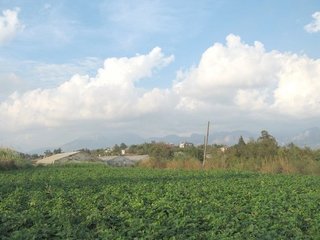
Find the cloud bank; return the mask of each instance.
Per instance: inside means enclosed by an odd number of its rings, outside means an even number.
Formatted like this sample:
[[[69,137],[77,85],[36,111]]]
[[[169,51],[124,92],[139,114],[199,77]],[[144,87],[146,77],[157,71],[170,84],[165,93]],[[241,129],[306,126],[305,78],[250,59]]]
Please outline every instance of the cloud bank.
[[[90,120],[95,120],[99,119],[108,120],[117,120],[155,110],[159,105],[158,99],[153,99],[153,97],[161,97],[162,92],[156,89],[148,92],[135,88],[134,83],[144,78],[151,77],[154,71],[168,64],[173,60],[173,56],[165,57],[160,48],[154,48],[149,54],[136,56],[131,58],[110,58],[105,60],[103,68],[99,69],[96,76],[91,78],[88,76],[74,75],[71,79],[52,89],[37,89],[26,92],[21,95],[17,93],[12,94],[8,99],[0,104],[0,115],[5,124],[4,128],[19,129],[35,126],[40,126],[53,127],[60,126],[69,121]]]
[[[169,89],[162,89],[156,88],[148,90],[137,87],[137,82],[146,81],[174,60],[174,56],[165,56],[161,49],[157,47],[146,54],[127,58],[109,58],[105,60],[103,67],[97,70],[97,74],[93,77],[76,74],[69,80],[54,88],[32,90],[22,94],[14,93],[7,99],[0,103],[0,131],[21,131],[26,129],[47,128],[61,128],[76,122],[86,122],[86,126],[102,122],[110,126],[118,126],[122,123],[130,123],[130,129],[140,131],[149,126],[156,126],[153,135],[164,130],[174,133],[184,133],[188,130],[192,131],[209,119],[214,121],[216,127],[222,127],[230,130],[235,126],[241,129],[251,125],[259,126],[264,121],[280,121],[284,119],[291,122],[308,119],[319,119],[320,87],[320,59],[310,59],[308,56],[276,51],[267,51],[262,43],[257,41],[250,45],[243,42],[239,36],[231,34],[226,37],[226,43],[215,43],[203,53],[198,64],[184,71],[178,71],[177,76]],[[77,131],[84,127],[79,125]]]
[[[226,46],[219,43],[215,44],[204,52],[198,65],[192,69],[181,78],[180,81],[173,86],[173,90],[180,96],[179,108],[196,111],[200,108],[214,109],[217,106],[233,107],[240,111],[250,113],[273,114],[283,115],[296,118],[318,116],[320,115],[320,111],[317,107],[320,101],[320,96],[317,90],[320,86],[319,78],[320,70],[320,59],[314,60],[305,56],[301,56],[290,53],[283,53],[276,51],[267,52],[262,43],[256,42],[252,45],[248,45],[242,42],[240,37],[230,34],[226,39]]]
[[[313,21],[312,22],[308,24],[304,27],[307,32],[311,33],[315,33],[320,31],[320,12],[316,12],[312,14]]]
[[[7,10],[2,11],[2,16],[0,16],[0,44],[2,44],[12,39],[16,34],[19,31],[23,28],[23,26],[20,22],[18,18],[19,9],[11,10],[7,9]]]

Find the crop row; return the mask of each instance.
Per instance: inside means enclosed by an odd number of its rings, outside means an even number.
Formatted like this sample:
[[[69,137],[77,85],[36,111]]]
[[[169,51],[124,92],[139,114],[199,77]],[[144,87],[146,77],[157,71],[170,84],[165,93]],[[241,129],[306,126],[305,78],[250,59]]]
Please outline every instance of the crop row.
[[[79,239],[225,239],[315,239],[320,238],[320,178],[311,176],[281,175],[266,175],[250,173],[199,171],[145,170],[137,168],[129,169],[108,168],[103,166],[88,165],[38,168],[0,173],[0,234],[2,239],[38,239],[42,238]]]

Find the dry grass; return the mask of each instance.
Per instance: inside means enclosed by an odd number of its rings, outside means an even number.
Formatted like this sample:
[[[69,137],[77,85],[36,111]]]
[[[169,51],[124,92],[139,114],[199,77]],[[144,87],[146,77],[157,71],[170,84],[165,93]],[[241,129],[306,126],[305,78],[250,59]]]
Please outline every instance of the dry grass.
[[[259,170],[260,172],[267,173],[294,173],[296,172],[296,168],[291,164],[290,164],[288,160],[283,158],[280,158],[276,159],[272,159],[268,161],[263,161]]]
[[[161,161],[152,158],[150,159],[144,160],[140,162],[139,162],[138,166],[140,167],[147,168],[151,168],[170,169],[189,169],[189,170],[193,169],[194,170],[203,168],[201,162],[195,159],[181,160]]]
[[[20,154],[13,150],[6,148],[0,148],[0,170],[5,170],[16,169],[22,167],[29,166],[29,164],[21,158]]]
[[[309,160],[301,161],[295,160],[291,160],[286,158],[280,157],[275,158],[263,159],[258,160],[252,159],[245,160],[241,159],[237,159],[229,160],[222,158],[210,159],[206,161],[205,168],[206,170],[217,169],[215,170],[222,169],[240,170],[247,171],[252,171],[264,173],[275,173],[294,174],[292,173],[305,174],[320,175],[320,163],[315,161]],[[167,161],[158,161],[154,159],[145,160],[139,163],[139,167],[152,168],[173,169],[177,169],[194,170],[203,169],[202,164],[199,160],[191,158],[189,159],[183,159]]]
[[[203,168],[201,162],[195,159],[190,159],[188,160],[176,160],[170,161],[166,163],[166,168],[171,169],[182,169],[195,170]]]

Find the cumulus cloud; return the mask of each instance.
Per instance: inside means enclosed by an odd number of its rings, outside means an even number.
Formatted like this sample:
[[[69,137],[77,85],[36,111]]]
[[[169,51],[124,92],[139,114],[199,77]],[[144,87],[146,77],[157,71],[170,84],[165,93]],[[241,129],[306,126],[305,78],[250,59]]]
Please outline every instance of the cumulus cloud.
[[[59,126],[65,122],[77,120],[91,120],[98,119],[115,120],[129,116],[133,116],[156,110],[159,104],[155,97],[163,99],[161,91],[153,90],[150,94],[144,91],[135,87],[135,82],[152,76],[153,72],[173,61],[173,56],[165,57],[160,48],[156,47],[148,55],[140,55],[130,58],[110,58],[105,60],[103,68],[99,69],[97,75],[91,78],[89,76],[75,75],[69,80],[55,88],[49,89],[37,89],[26,92],[21,95],[17,93],[12,94],[10,98],[0,104],[0,117],[9,125],[13,128],[22,128],[36,125],[41,126]]]
[[[9,9],[2,11],[2,16],[0,16],[0,44],[10,40],[11,39],[15,36],[17,32],[23,28],[23,26],[20,22],[18,18],[18,14],[20,10],[18,8],[14,10],[9,10]]]
[[[319,32],[320,30],[320,12],[316,12],[312,14],[313,21],[310,23],[306,25],[305,26],[304,28],[307,32],[312,33]]]
[[[275,51],[267,51],[261,42],[255,42],[251,44],[244,43],[239,36],[231,34],[226,37],[226,43],[215,43],[203,53],[198,64],[185,71],[179,71],[170,88],[166,89],[155,88],[148,90],[137,87],[137,83],[153,76],[160,69],[173,61],[174,56],[165,56],[159,47],[155,48],[147,54],[130,57],[105,59],[103,67],[99,69],[94,77],[77,74],[67,81],[54,88],[37,89],[20,94],[16,93],[11,96],[0,104],[0,129],[12,130],[43,127],[66,129],[71,125],[80,132],[82,126],[97,125],[102,122],[112,127],[126,126],[140,133],[149,130],[165,133],[188,133],[199,130],[198,126],[202,126],[209,119],[214,121],[215,127],[223,130],[256,126],[260,130],[262,123],[284,119],[291,122],[300,121],[308,119],[316,119],[320,117],[320,96],[318,92],[320,88],[320,59],[312,59],[307,56]]]
[[[181,109],[198,111],[201,105],[208,110],[213,110],[220,106],[230,107],[246,112],[251,112],[269,114],[276,114],[294,117],[305,117],[320,116],[320,111],[317,107],[320,101],[320,96],[317,89],[320,87],[319,77],[320,71],[320,60],[315,60],[308,57],[289,53],[283,53],[276,51],[266,51],[262,43],[256,41],[253,45],[249,45],[242,42],[240,37],[230,34],[226,39],[226,45],[218,43],[215,44],[204,52],[198,65],[182,75],[178,81],[174,84],[173,89],[176,94],[180,96],[179,108]]]

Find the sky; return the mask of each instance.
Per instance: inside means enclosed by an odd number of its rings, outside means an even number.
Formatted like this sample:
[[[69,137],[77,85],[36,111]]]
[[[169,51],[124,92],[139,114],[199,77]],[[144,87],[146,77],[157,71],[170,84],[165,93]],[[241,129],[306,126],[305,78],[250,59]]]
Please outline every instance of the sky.
[[[320,127],[320,0],[242,0],[203,0],[193,1],[171,0],[80,0],[76,1],[60,0],[0,0],[0,145],[27,151],[38,148],[59,146],[80,137],[131,133],[146,137],[162,136],[170,134],[185,135],[205,132],[207,121],[212,123],[211,132],[242,130],[258,132],[265,128],[274,135],[289,134],[313,127]]]

